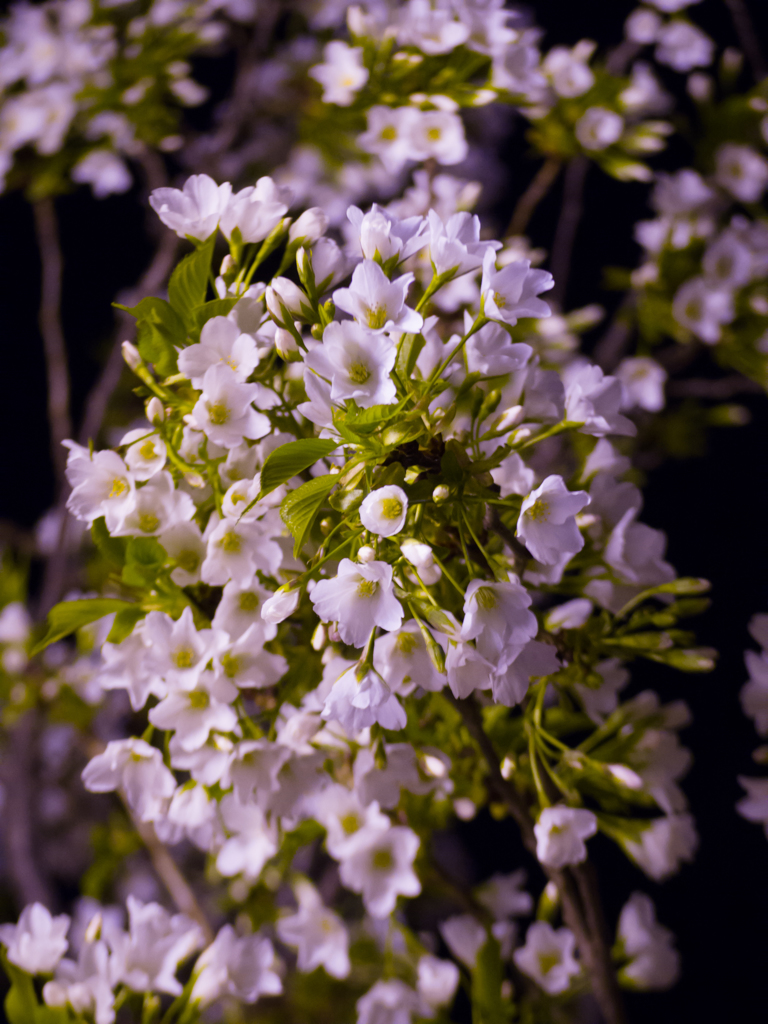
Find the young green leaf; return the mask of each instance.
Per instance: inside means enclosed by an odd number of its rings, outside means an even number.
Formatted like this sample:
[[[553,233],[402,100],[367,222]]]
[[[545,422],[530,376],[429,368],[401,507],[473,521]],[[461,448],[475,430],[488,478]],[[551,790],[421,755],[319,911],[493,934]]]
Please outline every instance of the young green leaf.
[[[265,461],[261,474],[261,496],[266,495],[280,485],[313,465],[319,460],[337,449],[340,444],[336,441],[328,439],[309,438],[286,443],[274,450]]]
[[[132,314],[137,320],[137,345],[142,358],[147,362],[153,364],[160,376],[169,376],[177,371],[176,346],[184,346],[186,339],[186,329],[183,321],[169,303],[156,297],[147,297],[135,306],[130,308],[119,304],[114,304],[119,308]]]
[[[205,302],[212,257],[216,236],[214,232],[196,251],[184,257],[172,273],[168,287],[169,302],[175,311],[186,321],[191,315],[193,310]]]
[[[160,543],[153,537],[138,537],[131,539],[127,547],[125,564],[122,573],[122,581],[130,586],[141,587],[148,586],[154,583],[167,558],[166,552]]]
[[[53,607],[48,614],[46,635],[35,645],[31,653],[33,656],[45,649],[49,645],[71,634],[81,627],[104,617],[114,612],[118,612],[124,609],[132,609],[136,606],[131,602],[109,598],[93,598],[62,602]]]
[[[280,515],[295,539],[294,555],[298,555],[301,550],[318,512],[326,500],[330,491],[338,481],[338,475],[330,474],[315,478],[288,494],[281,504]]]

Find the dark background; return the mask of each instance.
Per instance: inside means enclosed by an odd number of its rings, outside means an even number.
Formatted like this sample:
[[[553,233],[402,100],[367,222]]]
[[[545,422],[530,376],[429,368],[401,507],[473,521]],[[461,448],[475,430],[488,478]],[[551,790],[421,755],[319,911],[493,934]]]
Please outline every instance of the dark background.
[[[751,395],[743,401],[752,414],[748,426],[710,432],[705,455],[680,462],[668,460],[649,475],[643,520],[669,534],[669,559],[683,575],[704,576],[713,582],[713,607],[696,624],[700,641],[722,652],[716,671],[707,676],[685,675],[656,666],[635,669],[632,689],[655,688],[664,699],[684,698],[692,708],[694,723],[683,735],[696,760],[684,786],[700,829],[701,845],[695,862],[662,886],[648,881],[600,836],[592,843],[610,920],[634,888],[652,894],[661,920],[675,931],[683,959],[683,979],[671,993],[629,997],[632,1021],[711,1021],[764,1015],[768,996],[768,845],[761,829],[737,816],[733,806],[741,794],[737,774],[759,774],[749,756],[757,741],[751,723],[741,713],[738,696],[746,677],[742,650],[751,643],[745,628],[752,613],[768,610],[768,486],[765,451],[768,435],[768,399]],[[4,369],[0,417],[0,520],[28,530],[54,501],[45,406],[45,368],[36,324],[39,268],[30,208],[19,194],[0,197],[0,348]],[[77,425],[85,397],[108,350],[113,323],[110,303],[119,290],[135,282],[150,253],[138,185],[129,194],[96,202],[84,187],[57,201],[65,260],[63,320],[70,358],[73,414]],[[647,214],[647,185],[615,183],[593,167],[587,181],[585,212],[577,238],[566,309],[597,301],[613,308],[618,298],[601,287],[603,265],[635,266],[639,254],[630,234],[634,221]],[[541,0],[531,5],[537,22],[546,29],[544,46],[593,37],[602,48],[616,44],[632,4]],[[511,829],[483,817],[462,829],[462,838],[476,865],[477,878],[516,867],[524,858]],[[499,149],[509,176],[495,212],[502,224],[537,166],[528,158],[522,121],[517,121]],[[737,44],[728,10],[722,0],[704,0],[688,12],[721,46]],[[561,202],[557,187],[535,216],[529,230],[533,244],[550,247]],[[225,60],[200,61],[195,75],[214,87],[214,102],[232,73]],[[768,3],[753,0],[748,4],[764,50],[768,50]],[[684,141],[676,140],[656,166],[683,167],[690,158]],[[667,88],[684,97],[684,75],[662,74]],[[194,115],[203,120],[211,111],[210,104]]]

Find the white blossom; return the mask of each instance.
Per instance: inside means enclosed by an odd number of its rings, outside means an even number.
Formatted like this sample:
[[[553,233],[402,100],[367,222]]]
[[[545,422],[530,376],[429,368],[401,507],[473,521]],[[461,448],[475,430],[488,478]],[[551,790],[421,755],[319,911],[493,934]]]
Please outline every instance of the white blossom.
[[[110,967],[113,980],[121,982],[137,992],[159,991],[178,996],[182,991],[182,986],[175,976],[179,964],[204,944],[200,926],[182,914],[171,915],[157,903],[144,903],[132,896],[128,896],[129,932],[110,933],[109,942],[112,952]]]
[[[224,995],[230,995],[245,1003],[254,1003],[262,995],[279,995],[282,991],[282,983],[275,969],[276,965],[273,947],[269,939],[259,934],[238,937],[231,925],[225,925],[219,931],[213,943],[204,950],[196,962],[190,1003],[205,1006]]]
[[[530,977],[549,995],[558,995],[568,990],[572,982],[582,971],[575,957],[575,937],[568,928],[553,929],[551,925],[544,921],[537,921],[530,925],[526,934],[525,945],[514,951],[513,960],[518,969]]]
[[[394,594],[391,566],[384,562],[375,560],[366,564],[357,564],[346,558],[339,563],[337,576],[331,580],[319,580],[309,597],[320,619],[325,622],[337,622],[342,641],[361,648],[375,626],[388,630],[397,629],[402,623],[403,609]]]
[[[141,822],[155,821],[163,815],[176,788],[176,782],[173,775],[163,763],[161,752],[143,740],[132,738],[110,741],[105,751],[91,759],[82,772],[84,787],[91,792],[108,792],[122,788],[129,806]]]
[[[421,892],[421,884],[412,866],[419,846],[419,838],[409,827],[395,826],[384,832],[376,833],[366,845],[358,847],[342,861],[339,871],[342,883],[353,891],[361,893],[367,912],[377,918],[386,917],[392,913],[399,895],[416,896]]]
[[[674,947],[674,937],[670,931],[657,922],[653,901],[644,893],[634,892],[622,909],[616,934],[629,961],[620,970],[619,975],[623,982],[639,990],[664,990],[674,984],[679,974],[680,958]]]
[[[212,366],[222,364],[232,369],[236,381],[240,383],[245,382],[257,365],[259,358],[256,343],[250,334],[242,333],[237,324],[227,317],[220,316],[211,318],[204,324],[200,334],[200,342],[182,349],[178,357],[179,371],[187,376],[195,388],[202,389],[206,371]]]
[[[418,332],[423,322],[421,315],[406,305],[406,294],[414,278],[413,274],[407,273],[390,282],[379,264],[372,260],[365,259],[355,268],[349,288],[337,289],[333,294],[333,300],[336,306],[354,317],[360,323],[372,331]]]
[[[584,547],[584,539],[577,526],[575,517],[591,500],[585,491],[568,491],[561,476],[550,475],[523,500],[517,526],[517,534],[537,561],[546,564],[555,564],[563,554],[573,555]]]
[[[44,905],[37,902],[25,906],[17,923],[0,925],[0,942],[5,946],[8,960],[17,967],[31,975],[52,973],[67,950],[68,945],[66,937],[70,924],[70,917],[64,914],[53,917]]]
[[[548,317],[551,311],[547,303],[535,296],[554,287],[554,280],[548,272],[531,268],[530,260],[513,261],[497,271],[494,250],[488,249],[483,260],[483,272],[481,289],[483,302],[482,306],[485,316],[514,326],[520,317]]]
[[[277,186],[270,177],[261,177],[255,185],[247,187],[229,197],[225,207],[222,211],[220,227],[223,234],[229,239],[236,227],[239,231],[243,242],[250,243],[262,241],[276,228],[287,211],[292,197],[290,189]]]
[[[388,485],[370,492],[362,502],[359,512],[362,524],[369,531],[379,536],[390,537],[400,532],[405,524],[408,506],[408,500],[404,491],[398,485]]]
[[[537,842],[537,856],[540,862],[552,868],[559,868],[584,861],[587,856],[585,839],[595,834],[597,830],[597,820],[593,812],[583,809],[557,805],[542,809],[534,829]]]
[[[155,189],[150,196],[150,204],[164,224],[173,230],[182,238],[190,237],[201,241],[208,238],[217,228],[219,221],[231,198],[232,188],[228,182],[218,186],[208,175],[200,174],[189,177],[181,190],[166,187]]]
[[[302,880],[293,885],[298,904],[298,912],[278,919],[276,926],[278,936],[285,944],[298,948],[298,970],[310,973],[322,965],[330,976],[339,979],[347,977],[350,971],[347,930],[342,920],[337,914],[325,907],[317,890],[310,882]]]
[[[309,75],[323,86],[323,102],[347,107],[353,102],[355,95],[367,82],[369,73],[362,63],[363,47],[351,47],[339,39],[326,44],[323,53],[324,62],[309,69]]]
[[[325,327],[322,344],[313,348],[305,357],[305,365],[330,382],[330,400],[334,403],[339,403],[352,398],[361,408],[368,408],[374,405],[393,403],[396,399],[396,387],[390,376],[396,357],[396,345],[389,337],[376,334],[352,321],[334,322]]]

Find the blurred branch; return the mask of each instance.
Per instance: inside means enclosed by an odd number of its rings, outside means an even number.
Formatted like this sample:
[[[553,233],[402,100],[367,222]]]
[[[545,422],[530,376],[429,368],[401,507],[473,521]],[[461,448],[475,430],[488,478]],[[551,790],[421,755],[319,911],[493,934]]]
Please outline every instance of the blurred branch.
[[[574,245],[579,223],[583,212],[583,197],[586,178],[590,164],[589,158],[581,155],[572,159],[566,167],[564,179],[563,201],[552,247],[550,262],[550,269],[555,281],[550,297],[562,307],[564,306]]]
[[[740,394],[755,394],[764,392],[764,388],[759,383],[737,373],[717,379],[692,378],[687,380],[670,381],[666,389],[669,397],[694,397],[721,400],[731,398]]]
[[[524,233],[536,208],[549,191],[558,176],[562,163],[558,158],[549,156],[540,167],[525,191],[518,201],[509,224],[503,237],[514,237]]]
[[[34,711],[28,711],[12,726],[5,730],[6,741],[2,753],[0,772],[3,788],[3,837],[9,875],[14,888],[13,896],[19,909],[32,902],[40,902],[51,910],[55,909],[54,894],[37,863],[33,816],[36,803],[35,797],[36,787],[33,780],[34,768],[36,717]]]
[[[751,68],[754,79],[758,83],[768,76],[768,68],[759,42],[759,38],[744,0],[724,0],[730,12],[740,46],[746,56]]]
[[[599,893],[590,868],[583,864],[559,870],[542,866],[549,879],[556,885],[560,896],[565,924],[573,932],[592,985],[593,992],[606,1024],[627,1024],[622,995],[611,960],[610,947]],[[525,847],[535,856],[536,843],[532,820],[525,802],[513,784],[503,777],[498,756],[483,726],[480,710],[473,698],[459,699],[451,697],[451,702],[460,712],[468,731],[481,750],[489,770],[489,785],[497,797],[507,808],[519,827]]]
[[[39,314],[39,325],[43,341],[47,378],[47,404],[52,458],[56,480],[57,494],[63,485],[66,462],[66,452],[62,447],[62,440],[71,437],[72,432],[69,406],[70,392],[66,348],[61,321],[61,301],[63,264],[55,206],[52,198],[45,198],[32,203],[36,236],[41,262],[41,292]]]
[[[214,935],[211,927],[195,896],[194,892],[171,856],[167,848],[158,838],[152,824],[139,821],[132,813],[126,804],[134,825],[148,852],[155,871],[167,890],[178,910],[196,922],[202,930],[207,945],[213,941]]]
[[[609,373],[618,365],[626,351],[632,332],[632,323],[629,315],[635,300],[633,293],[629,292],[624,298],[615,313],[611,322],[595,346],[592,357],[605,373]]]

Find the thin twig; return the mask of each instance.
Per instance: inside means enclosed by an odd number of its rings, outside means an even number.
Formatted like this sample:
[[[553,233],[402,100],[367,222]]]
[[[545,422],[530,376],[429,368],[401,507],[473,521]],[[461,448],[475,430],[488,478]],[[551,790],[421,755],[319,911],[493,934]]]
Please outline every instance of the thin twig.
[[[556,885],[560,896],[565,923],[573,932],[587,972],[591,980],[593,993],[607,1024],[627,1024],[622,994],[612,964],[599,892],[588,870],[583,865],[559,870],[542,866],[549,879]],[[503,777],[498,756],[483,726],[479,708],[472,698],[462,700],[451,697],[451,701],[460,712],[470,734],[480,748],[489,770],[489,784],[498,799],[503,802],[518,825],[525,847],[535,855],[536,845],[533,822],[526,804],[514,785]]]
[[[612,320],[593,350],[593,359],[606,373],[610,373],[618,364],[625,353],[632,333],[632,319],[630,314],[636,298],[632,292],[628,292],[623,299]]]
[[[583,209],[583,194],[590,161],[586,156],[581,155],[572,159],[567,166],[564,178],[563,201],[553,243],[550,261],[550,269],[555,281],[551,294],[553,301],[564,306],[574,244]]]
[[[672,397],[693,397],[723,400],[742,394],[751,394],[762,393],[765,389],[758,383],[740,374],[736,373],[722,378],[716,379],[693,378],[685,380],[671,381],[667,386],[667,394]]]
[[[510,223],[503,237],[512,237],[522,235],[525,231],[538,205],[549,191],[558,176],[562,163],[560,159],[549,156],[541,165],[528,186],[516,204]]]
[[[759,43],[759,38],[744,0],[725,0],[726,6],[728,7],[741,48],[746,56],[751,68],[754,79],[758,83],[768,76],[768,67]]]
[[[4,787],[3,832],[8,871],[14,887],[13,895],[19,909],[32,902],[39,902],[51,909],[55,909],[53,890],[38,866],[36,854],[37,846],[33,819],[36,787],[33,783],[36,722],[35,712],[27,711],[16,723],[6,730],[6,744],[3,751],[0,773]]]
[[[140,822],[129,810],[135,827],[147,850],[156,873],[166,888],[178,910],[193,920],[201,927],[207,944],[211,943],[214,937],[212,929],[190,886],[163,843],[159,840],[151,823]]]
[[[47,378],[47,403],[52,461],[54,466],[57,493],[63,485],[67,454],[62,447],[62,441],[71,436],[69,376],[65,341],[61,321],[61,301],[63,264],[57,219],[54,202],[50,197],[32,203],[37,242],[41,261],[41,292],[39,314],[39,325],[43,341]]]

